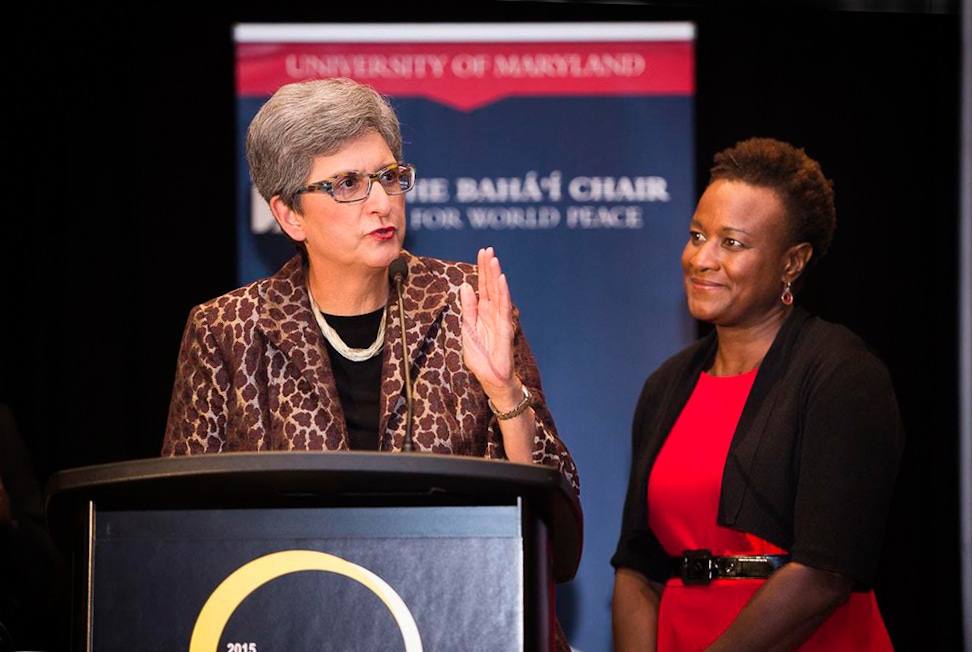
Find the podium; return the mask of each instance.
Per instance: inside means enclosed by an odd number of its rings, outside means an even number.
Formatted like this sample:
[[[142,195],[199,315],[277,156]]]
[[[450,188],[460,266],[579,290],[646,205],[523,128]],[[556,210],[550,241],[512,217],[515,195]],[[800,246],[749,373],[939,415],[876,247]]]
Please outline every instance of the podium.
[[[346,452],[260,452],[145,459],[72,469],[53,474],[47,489],[47,517],[53,536],[72,562],[71,651],[102,652],[133,649],[186,652],[247,652],[341,650],[428,652],[488,651],[547,652],[553,639],[554,585],[574,578],[582,551],[582,517],[579,503],[558,471],[550,467],[468,457],[410,453]]]

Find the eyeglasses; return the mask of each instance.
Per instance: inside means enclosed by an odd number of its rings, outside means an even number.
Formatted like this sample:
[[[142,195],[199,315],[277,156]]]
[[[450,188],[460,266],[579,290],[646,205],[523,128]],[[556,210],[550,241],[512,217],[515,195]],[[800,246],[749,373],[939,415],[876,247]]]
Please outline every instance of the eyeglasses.
[[[332,196],[335,201],[342,203],[349,203],[361,201],[368,197],[373,183],[377,181],[388,195],[398,195],[406,193],[413,188],[415,179],[415,167],[405,163],[396,163],[385,167],[372,174],[353,172],[342,173],[321,181],[315,182],[297,189],[298,194],[317,192],[324,192]]]

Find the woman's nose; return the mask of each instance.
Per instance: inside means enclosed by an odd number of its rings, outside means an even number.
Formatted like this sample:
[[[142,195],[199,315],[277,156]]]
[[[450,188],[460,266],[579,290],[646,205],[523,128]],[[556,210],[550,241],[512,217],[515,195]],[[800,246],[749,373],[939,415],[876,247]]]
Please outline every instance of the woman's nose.
[[[712,269],[718,265],[717,259],[714,253],[711,243],[707,242],[703,242],[694,246],[689,257],[689,262],[694,269],[701,270]]]
[[[371,203],[377,202],[379,206],[387,206],[391,202],[390,197],[383,186],[377,182],[372,182],[371,187],[366,202]]]

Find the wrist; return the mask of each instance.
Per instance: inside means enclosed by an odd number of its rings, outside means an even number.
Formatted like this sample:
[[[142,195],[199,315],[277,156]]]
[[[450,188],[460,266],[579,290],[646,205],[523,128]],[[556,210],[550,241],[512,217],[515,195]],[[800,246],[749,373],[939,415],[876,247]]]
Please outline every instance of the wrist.
[[[514,418],[524,412],[531,405],[532,397],[526,386],[521,383],[521,396],[519,402],[506,410],[502,410],[497,407],[490,398],[487,398],[487,402],[490,409],[498,420],[506,420]]]

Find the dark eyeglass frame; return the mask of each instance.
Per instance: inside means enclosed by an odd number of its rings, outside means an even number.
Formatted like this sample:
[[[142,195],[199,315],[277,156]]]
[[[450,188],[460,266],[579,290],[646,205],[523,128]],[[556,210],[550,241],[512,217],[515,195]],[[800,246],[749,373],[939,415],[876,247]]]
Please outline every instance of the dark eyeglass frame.
[[[369,197],[373,183],[378,182],[388,195],[401,195],[411,190],[414,186],[416,171],[415,166],[402,162],[388,165],[372,174],[356,172],[343,172],[327,179],[315,182],[298,188],[296,194],[319,192],[328,193],[337,203],[354,203],[363,201]],[[347,200],[337,198],[334,193],[335,186],[343,180],[350,177],[367,178],[368,184],[363,197]],[[397,184],[390,188],[381,181],[382,176],[393,170],[401,170]],[[403,179],[407,179],[408,185],[404,187],[400,186]]]

